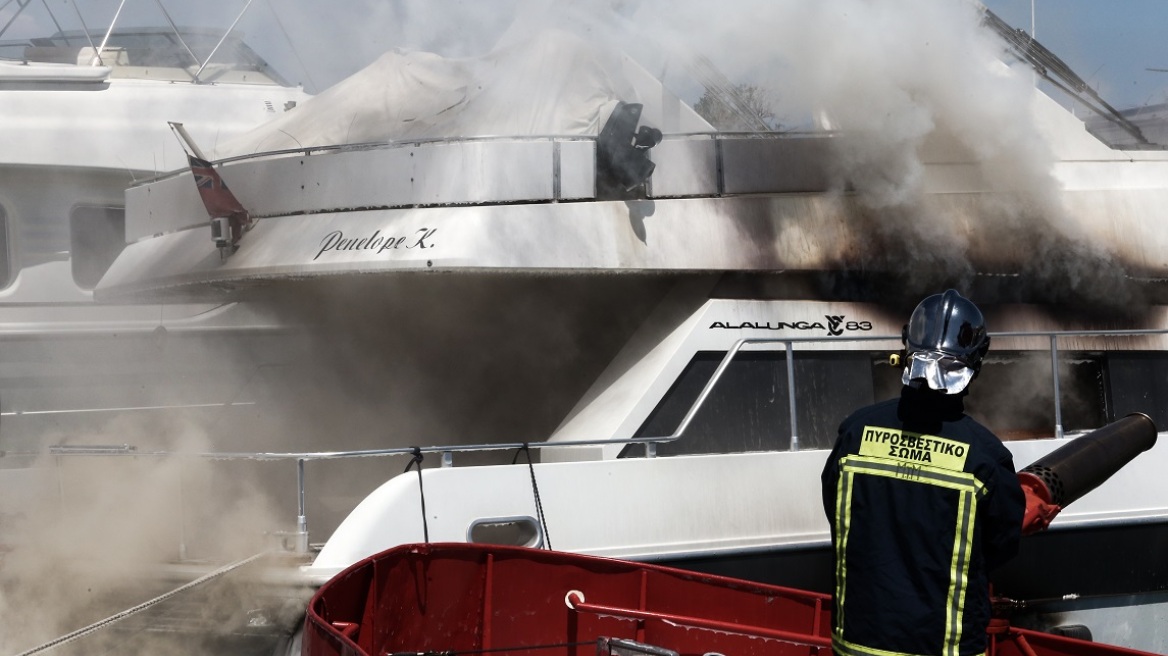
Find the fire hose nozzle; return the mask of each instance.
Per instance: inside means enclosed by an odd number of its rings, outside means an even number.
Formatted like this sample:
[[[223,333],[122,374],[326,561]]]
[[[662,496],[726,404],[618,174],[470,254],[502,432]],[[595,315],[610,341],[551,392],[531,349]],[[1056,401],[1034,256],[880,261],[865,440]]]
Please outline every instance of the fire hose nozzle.
[[[1026,502],[1026,506],[1022,526],[1022,535],[1029,535],[1046,529],[1061,510],[1061,506],[1052,502],[1049,489],[1041,478],[1024,470],[1017,475],[1022,488]]]
[[[1027,503],[1022,532],[1028,534],[1044,530],[1061,510],[1100,485],[1126,465],[1140,453],[1152,447],[1157,440],[1157,430],[1152,420],[1146,414],[1132,414],[1080,437],[1075,438],[1023,469],[1018,475]]]

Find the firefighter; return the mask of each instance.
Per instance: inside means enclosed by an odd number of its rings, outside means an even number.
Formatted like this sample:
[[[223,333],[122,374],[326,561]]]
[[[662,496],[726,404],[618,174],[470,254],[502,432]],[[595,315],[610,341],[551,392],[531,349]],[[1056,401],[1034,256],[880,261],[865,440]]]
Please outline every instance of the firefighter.
[[[969,383],[976,377],[990,342],[981,310],[953,289],[925,298],[915,309],[903,331],[904,367],[900,397],[859,410],[845,420],[822,474],[824,509],[831,526],[835,558],[835,592],[833,612],[833,644],[836,654],[847,656],[939,655],[962,656],[984,653],[990,613],[988,572],[1013,557],[1017,551],[1025,503],[1010,453],[992,432],[964,413],[964,400]]]

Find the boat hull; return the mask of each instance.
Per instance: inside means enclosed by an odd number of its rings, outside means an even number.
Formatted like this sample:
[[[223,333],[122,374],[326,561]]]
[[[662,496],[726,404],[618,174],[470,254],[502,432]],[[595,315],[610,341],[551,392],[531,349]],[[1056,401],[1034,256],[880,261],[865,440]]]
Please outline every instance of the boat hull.
[[[322,586],[310,603],[305,622],[302,656],[355,656],[392,653],[483,653],[491,651],[521,651],[539,656],[597,654],[668,656],[711,654],[824,654],[831,649],[829,595],[644,564],[528,548],[459,544],[416,544],[397,547],[359,562]],[[1003,620],[995,620],[990,629],[990,654],[1036,656],[1141,654],[1132,650],[1013,627]]]
[[[829,648],[829,596],[638,563],[526,548],[455,544],[403,545],[358,563],[326,583],[309,604],[302,651],[307,656],[516,649],[538,656],[589,654],[595,650],[599,638],[627,639],[684,653],[782,654]],[[694,623],[680,618],[726,623],[721,631],[710,628],[694,631]],[[577,590],[576,611],[566,605],[565,596]],[[605,613],[581,609],[585,604],[604,605]],[[646,614],[634,618],[618,609]],[[771,631],[772,637],[761,637],[756,630]],[[730,625],[741,627],[741,632],[732,632]],[[672,620],[650,618],[652,613]]]

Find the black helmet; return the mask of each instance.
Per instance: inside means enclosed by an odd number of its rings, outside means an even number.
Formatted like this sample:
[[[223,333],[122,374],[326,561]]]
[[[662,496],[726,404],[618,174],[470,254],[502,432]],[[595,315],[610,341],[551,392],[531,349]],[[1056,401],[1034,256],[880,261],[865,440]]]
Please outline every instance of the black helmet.
[[[913,354],[924,351],[951,356],[971,369],[976,374],[989,347],[990,339],[986,331],[984,317],[976,305],[953,289],[949,289],[943,293],[930,296],[921,301],[913,312],[902,334],[906,357],[911,358]]]

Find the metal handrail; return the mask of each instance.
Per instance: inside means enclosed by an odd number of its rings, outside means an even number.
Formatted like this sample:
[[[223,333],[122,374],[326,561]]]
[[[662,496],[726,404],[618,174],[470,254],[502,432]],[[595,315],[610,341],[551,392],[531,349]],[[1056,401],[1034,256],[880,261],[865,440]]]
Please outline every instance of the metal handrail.
[[[343,144],[316,145],[240,154],[214,160],[215,165],[292,156],[309,156],[320,154],[413,148],[431,145],[463,143],[518,142],[549,142],[556,143],[597,141],[598,135],[579,134],[499,135],[428,137]],[[749,132],[693,132],[671,133],[664,136],[664,140],[711,141],[743,140],[782,140],[796,138],[838,138],[839,134],[833,130],[753,133]],[[180,176],[187,172],[186,167],[135,181],[131,186],[138,187]]]
[[[465,143],[514,142],[551,142],[555,143],[587,141],[597,141],[596,135],[524,135],[516,136],[494,135],[415,138],[404,140],[390,140],[341,144],[316,145],[240,154],[213,160],[216,165],[289,156],[311,156],[315,154],[354,152],[411,148],[437,144]],[[186,167],[161,173],[153,177],[136,180],[130,187],[140,187],[183,175],[189,171]]]
[[[597,135],[581,134],[507,135],[500,134],[450,137],[422,137],[409,139],[322,145],[249,153],[227,157],[215,162],[219,164],[289,155],[300,155],[309,156],[316,153],[358,151],[414,147],[437,144],[495,142],[503,141],[534,142],[548,141],[557,142],[580,141],[597,141]],[[823,138],[836,138],[839,134],[833,131],[823,130],[819,131],[796,131],[759,133],[753,132],[682,132],[665,134],[663,140],[723,140],[732,139],[777,140],[814,137]],[[145,184],[155,180],[143,180],[138,184]]]
[[[526,442],[512,442],[317,452],[195,452],[141,451],[129,445],[95,446],[52,446],[47,452],[54,456],[145,457],[178,456],[225,460],[255,460],[259,461],[292,460],[297,461],[297,530],[296,553],[307,553],[309,547],[305,493],[305,465],[306,461],[437,453],[443,453],[442,467],[453,466],[452,454],[487,451],[640,444],[645,445],[646,457],[656,457],[656,444],[674,442],[682,437],[738,353],[746,346],[762,344],[783,344],[786,352],[789,412],[791,429],[790,451],[799,451],[794,366],[794,343],[899,342],[901,338],[896,335],[850,335],[831,337],[742,338],[736,341],[726,353],[674,432],[669,435],[627,438]],[[1047,337],[1050,342],[1054,391],[1056,438],[1064,438],[1060,405],[1057,343],[1058,337],[1123,337],[1168,335],[1167,329],[996,332],[989,335],[995,338]]]

